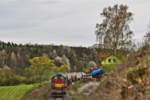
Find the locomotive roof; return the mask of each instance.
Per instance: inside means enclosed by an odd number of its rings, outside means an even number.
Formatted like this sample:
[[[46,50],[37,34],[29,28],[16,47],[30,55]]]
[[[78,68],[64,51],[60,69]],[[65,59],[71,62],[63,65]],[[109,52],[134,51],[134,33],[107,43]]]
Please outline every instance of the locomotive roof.
[[[52,77],[52,78],[57,77],[62,77],[66,78],[66,76],[65,75],[61,73],[58,73],[53,76]]]

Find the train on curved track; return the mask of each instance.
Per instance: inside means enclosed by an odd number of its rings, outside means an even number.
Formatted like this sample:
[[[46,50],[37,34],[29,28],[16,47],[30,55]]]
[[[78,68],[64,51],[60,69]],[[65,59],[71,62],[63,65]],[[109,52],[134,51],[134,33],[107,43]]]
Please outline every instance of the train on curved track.
[[[104,73],[104,70],[102,68],[98,67],[94,68],[89,72],[91,73],[87,74],[86,74],[82,72],[80,72],[74,73],[76,72],[64,74],[60,73],[55,74],[52,78],[51,76],[51,97],[54,98],[60,98],[64,99],[64,97],[65,97],[67,93],[67,89],[72,82],[79,80],[90,79],[94,78],[97,79],[101,77]]]

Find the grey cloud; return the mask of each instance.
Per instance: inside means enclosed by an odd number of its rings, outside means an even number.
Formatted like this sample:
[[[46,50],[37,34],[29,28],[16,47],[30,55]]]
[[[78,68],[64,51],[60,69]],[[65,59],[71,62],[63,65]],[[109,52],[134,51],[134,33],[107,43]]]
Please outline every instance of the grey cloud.
[[[99,15],[99,14],[102,10],[104,7],[118,3],[120,4],[123,3],[129,5],[129,10],[134,12],[134,20],[131,24],[131,28],[133,29],[136,34],[136,38],[140,37],[145,33],[150,14],[149,15],[147,8],[145,8],[150,6],[150,1],[132,0],[114,0],[116,1],[110,0],[1,0],[0,3],[0,39],[6,41],[10,40],[19,43],[24,43],[29,42],[36,43],[54,43],[58,44],[77,45],[91,45],[95,43],[95,35],[94,33],[95,29],[95,25],[98,21],[103,19]],[[142,35],[140,34],[138,33],[142,33]]]

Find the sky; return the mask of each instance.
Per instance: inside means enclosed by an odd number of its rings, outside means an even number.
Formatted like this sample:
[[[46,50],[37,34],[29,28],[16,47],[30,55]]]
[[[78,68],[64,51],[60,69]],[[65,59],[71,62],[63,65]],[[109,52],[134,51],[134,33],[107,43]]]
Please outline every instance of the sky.
[[[95,28],[96,23],[100,23],[103,19],[103,17],[99,15],[102,11],[104,7],[112,6],[115,4],[125,4],[129,6],[129,11],[133,12],[133,17],[134,19],[130,24],[131,29],[134,33],[134,40],[138,41],[141,40],[144,35],[148,30],[148,25],[150,21],[150,0],[0,0],[0,40],[6,42],[11,41],[9,42],[21,43],[25,43],[52,44],[60,45],[79,46],[90,46],[96,43]]]

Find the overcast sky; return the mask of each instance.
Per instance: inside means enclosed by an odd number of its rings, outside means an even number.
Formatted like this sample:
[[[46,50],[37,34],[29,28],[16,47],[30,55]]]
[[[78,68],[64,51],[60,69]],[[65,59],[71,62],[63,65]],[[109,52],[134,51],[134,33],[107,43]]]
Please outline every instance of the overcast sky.
[[[0,40],[5,42],[10,41],[17,43],[28,43],[51,44],[55,44],[59,45],[60,44],[78,46],[90,46],[96,42],[96,40],[94,32],[95,30],[95,26],[97,22],[102,20],[103,19],[99,15],[104,7],[111,6],[115,4],[127,4],[129,7],[129,11],[133,12],[134,14],[134,20],[131,24],[131,28],[134,32],[134,37],[137,41],[138,40],[142,39],[142,37],[148,30],[148,24],[150,21],[150,0],[0,0]]]

